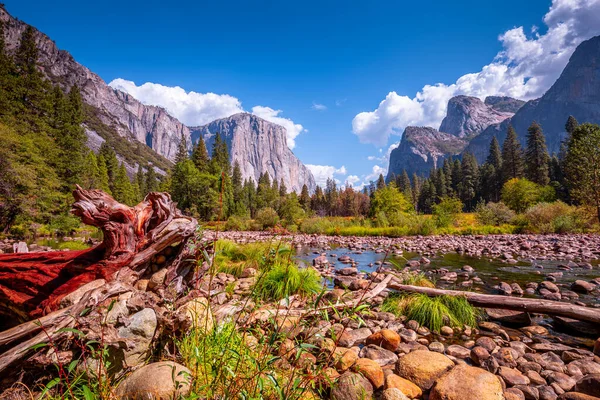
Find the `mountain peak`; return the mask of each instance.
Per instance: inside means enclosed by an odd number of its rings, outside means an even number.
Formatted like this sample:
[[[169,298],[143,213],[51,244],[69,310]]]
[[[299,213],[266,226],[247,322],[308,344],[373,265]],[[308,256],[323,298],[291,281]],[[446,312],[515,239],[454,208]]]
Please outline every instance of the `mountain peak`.
[[[440,131],[462,138],[477,135],[490,125],[497,123],[513,115],[511,112],[502,112],[485,103],[478,98],[464,95],[454,96],[448,101],[447,114],[440,126]]]

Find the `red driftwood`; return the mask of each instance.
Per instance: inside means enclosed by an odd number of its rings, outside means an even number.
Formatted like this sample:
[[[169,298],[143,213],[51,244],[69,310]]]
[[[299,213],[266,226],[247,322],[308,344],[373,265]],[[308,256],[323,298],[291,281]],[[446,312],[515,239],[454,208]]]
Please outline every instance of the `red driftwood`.
[[[168,246],[192,235],[197,227],[196,220],[183,216],[167,193],[149,193],[141,203],[134,207],[123,205],[104,192],[97,190],[87,190],[77,186],[73,193],[75,200],[71,212],[81,218],[84,223],[97,227],[103,232],[103,242],[95,247],[86,250],[76,251],[12,254],[0,254],[0,315],[11,316],[21,321],[35,318],[57,309],[62,298],[87,283],[100,278],[110,281],[114,279],[117,272],[125,267],[143,269],[154,255]]]

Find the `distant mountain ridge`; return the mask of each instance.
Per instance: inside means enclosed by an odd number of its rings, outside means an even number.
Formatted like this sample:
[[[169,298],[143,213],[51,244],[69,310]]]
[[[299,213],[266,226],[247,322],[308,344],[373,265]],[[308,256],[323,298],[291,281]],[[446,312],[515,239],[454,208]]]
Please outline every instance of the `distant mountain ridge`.
[[[144,104],[128,94],[110,87],[96,74],[77,62],[70,53],[57,47],[54,41],[42,32],[35,30],[37,47],[39,51],[38,62],[45,75],[55,84],[67,89],[77,84],[80,88],[83,99],[87,106],[86,132],[88,136],[88,146],[96,151],[106,139],[115,148],[120,159],[125,162],[129,173],[133,175],[138,163],[151,162],[160,169],[166,169],[175,158],[182,136],[190,150],[192,149],[192,134],[190,128],[168,113],[164,108]],[[273,155],[258,150],[256,154],[243,154],[244,149],[238,146],[231,150],[232,158],[241,157],[242,176],[255,178],[257,171],[264,172],[283,178],[288,188],[301,188],[304,183],[314,191],[314,178],[310,172],[294,155],[284,142],[284,146],[276,146],[271,149],[282,153]],[[10,15],[4,8],[0,6],[0,19],[5,23],[5,38],[8,51],[13,53],[20,43],[21,35],[28,25]],[[285,142],[285,129],[264,121],[255,125],[268,130],[264,134],[280,134],[283,130]],[[280,143],[282,139],[278,136],[270,141]],[[286,162],[272,162],[275,158]],[[239,143],[241,140],[232,140],[231,143]]]
[[[551,154],[558,152],[562,141],[566,136],[565,124],[569,116],[573,115],[579,122],[600,123],[600,35],[583,42],[575,50],[563,72],[551,88],[540,98],[526,102],[508,97],[494,96],[487,97],[484,102],[477,98],[465,96],[457,96],[449,100],[447,115],[440,125],[440,131],[436,131],[432,128],[421,128],[407,127],[399,145],[390,155],[390,159],[387,179],[390,180],[404,169],[410,174],[427,175],[430,169],[445,158],[456,156],[460,157],[463,152],[470,152],[474,154],[479,163],[483,163],[487,157],[491,140],[495,136],[502,145],[509,125],[513,126],[522,145],[525,146],[527,129],[533,121],[539,122],[545,134],[548,150]],[[458,150],[455,146],[449,151],[441,151],[448,140],[446,134],[463,139],[464,147]],[[420,159],[415,159],[415,155],[419,155]],[[405,138],[407,132],[411,133]]]

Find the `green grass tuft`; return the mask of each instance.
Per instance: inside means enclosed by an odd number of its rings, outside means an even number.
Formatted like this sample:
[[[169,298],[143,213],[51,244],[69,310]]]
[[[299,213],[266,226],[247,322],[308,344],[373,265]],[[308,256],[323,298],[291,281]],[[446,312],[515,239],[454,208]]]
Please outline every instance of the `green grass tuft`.
[[[270,300],[277,301],[292,295],[297,294],[304,296],[308,296],[317,293],[321,290],[321,278],[318,272],[311,268],[300,268],[292,262],[276,262],[269,271],[264,272],[264,275],[258,277],[253,292],[256,297],[266,301]]]

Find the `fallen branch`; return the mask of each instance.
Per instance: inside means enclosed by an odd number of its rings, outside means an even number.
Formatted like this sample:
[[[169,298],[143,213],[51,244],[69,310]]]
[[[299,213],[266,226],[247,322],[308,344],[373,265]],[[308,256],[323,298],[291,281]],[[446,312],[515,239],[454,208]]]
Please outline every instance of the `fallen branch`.
[[[469,303],[477,307],[490,308],[499,308],[533,313],[555,315],[562,316],[584,321],[600,324],[600,310],[557,301],[513,297],[507,296],[483,294],[465,291],[447,290],[409,285],[405,285],[397,282],[390,282],[387,287],[395,290],[412,293],[420,293],[432,297],[445,295],[465,297]]]

